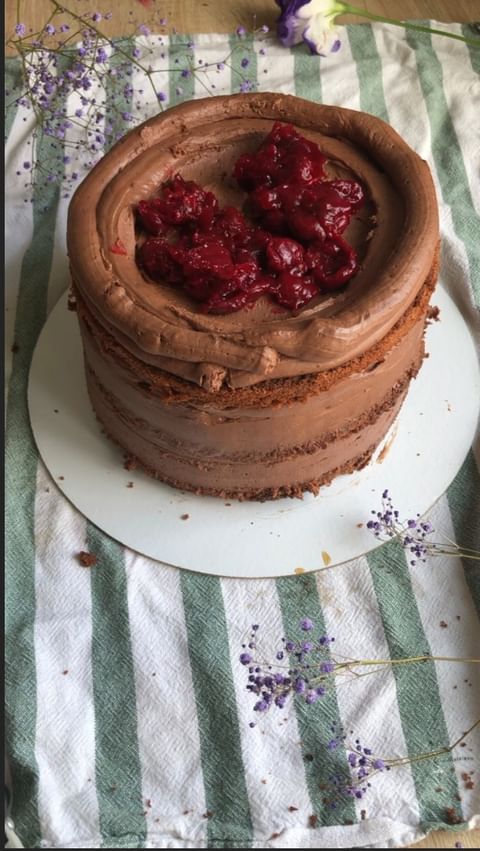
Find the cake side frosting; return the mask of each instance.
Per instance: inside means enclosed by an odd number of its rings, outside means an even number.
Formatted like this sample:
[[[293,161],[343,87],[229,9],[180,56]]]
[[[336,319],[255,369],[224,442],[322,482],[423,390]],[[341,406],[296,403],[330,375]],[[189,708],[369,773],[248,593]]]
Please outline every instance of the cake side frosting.
[[[183,399],[174,393],[186,383],[170,378],[152,366],[146,371],[108,335],[98,334],[99,328],[83,302],[78,304],[84,347],[88,389],[97,414],[107,434],[123,447],[133,463],[174,486],[204,494],[233,498],[264,499],[317,491],[338,474],[364,467],[398,413],[412,378],[417,374],[424,356],[423,339],[427,306],[437,276],[436,263],[412,306],[381,343],[357,360],[315,376],[268,382],[259,398],[259,386],[211,395],[193,386]]]

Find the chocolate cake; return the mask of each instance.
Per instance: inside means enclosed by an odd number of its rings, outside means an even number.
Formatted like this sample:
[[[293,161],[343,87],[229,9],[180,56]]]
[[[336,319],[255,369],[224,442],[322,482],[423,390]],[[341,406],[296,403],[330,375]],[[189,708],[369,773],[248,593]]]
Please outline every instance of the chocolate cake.
[[[430,298],[437,279],[439,232],[435,193],[428,166],[387,124],[365,113],[316,104],[291,96],[263,92],[193,101],[168,110],[128,133],[101,161],[77,190],[69,210],[68,246],[73,286],[84,349],[87,384],[93,408],[106,433],[124,449],[129,462],[170,485],[201,494],[259,500],[314,493],[338,475],[363,468],[389,429],[424,358],[424,334]],[[177,215],[171,204],[190,193],[188,214]],[[233,243],[231,223],[241,230],[241,243]],[[297,187],[293,201],[286,180]]]

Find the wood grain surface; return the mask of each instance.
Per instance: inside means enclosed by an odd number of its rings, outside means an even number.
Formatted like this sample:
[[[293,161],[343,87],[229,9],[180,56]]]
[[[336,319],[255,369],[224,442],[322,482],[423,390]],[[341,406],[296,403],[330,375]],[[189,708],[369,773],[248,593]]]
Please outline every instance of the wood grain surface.
[[[101,24],[108,35],[119,36],[131,31],[133,22],[144,23],[159,31],[166,31],[173,27],[179,32],[231,32],[241,25],[247,27],[267,25],[273,28],[278,10],[273,0],[151,0],[146,6],[139,0],[65,0],[64,6],[82,14],[89,11],[114,12],[111,22]],[[480,21],[480,0],[402,0],[401,4],[390,0],[353,0],[351,4],[374,13],[398,19],[429,19],[443,21]],[[5,0],[5,32],[7,38],[12,35],[15,23],[19,20],[36,31],[42,28],[52,8],[49,0]],[[455,847],[480,848],[480,829],[468,832],[438,831],[432,833],[425,839],[411,847],[420,848],[451,848]],[[339,23],[355,22],[359,18],[349,15],[338,18]],[[160,19],[167,19],[167,24],[163,28],[159,24]]]

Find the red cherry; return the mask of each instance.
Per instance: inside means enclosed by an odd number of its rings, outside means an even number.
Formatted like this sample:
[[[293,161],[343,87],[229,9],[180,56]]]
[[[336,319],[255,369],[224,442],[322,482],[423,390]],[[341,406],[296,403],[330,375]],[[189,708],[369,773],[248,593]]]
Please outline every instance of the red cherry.
[[[305,271],[304,254],[303,247],[297,242],[291,239],[283,237],[271,237],[266,248],[266,259],[268,269],[273,272],[282,272],[287,270],[291,271],[295,270],[296,274],[301,274]]]
[[[276,293],[276,300],[282,305],[292,310],[297,310],[306,304],[320,292],[310,276],[299,277],[289,272],[282,272],[278,281],[278,289]]]
[[[180,249],[176,249],[177,257],[175,257],[175,249],[164,238],[150,238],[140,247],[139,254],[140,263],[143,267],[149,276],[157,280],[163,280],[170,283],[179,283],[182,279],[182,269],[178,261]]]
[[[146,231],[154,235],[158,235],[163,234],[166,228],[160,214],[158,206],[161,202],[159,198],[154,198],[150,200],[142,200],[138,203],[137,210],[141,224]]]
[[[327,290],[337,289],[348,281],[356,273],[358,266],[358,261],[356,252],[341,236],[326,239],[322,244],[316,258],[312,257],[307,258],[312,261],[313,278],[322,290]]]

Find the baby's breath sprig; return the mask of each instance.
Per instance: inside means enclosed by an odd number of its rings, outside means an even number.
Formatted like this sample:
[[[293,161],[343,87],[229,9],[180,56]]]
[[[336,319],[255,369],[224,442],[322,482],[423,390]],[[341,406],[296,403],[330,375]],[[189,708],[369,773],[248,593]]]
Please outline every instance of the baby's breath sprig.
[[[253,710],[260,717],[272,710],[285,710],[289,700],[294,698],[310,705],[320,702],[328,690],[393,667],[432,662],[447,663],[480,664],[480,658],[468,658],[422,655],[400,659],[357,659],[344,656],[334,649],[335,638],[324,634],[316,635],[315,623],[309,618],[303,618],[298,627],[305,635],[301,640],[281,639],[281,646],[275,654],[275,660],[262,660],[258,646],[259,624],[253,624],[248,638],[242,645],[239,661],[249,671],[246,689],[254,698]],[[325,745],[326,750],[346,754],[346,765],[343,756],[338,758],[338,770],[328,778],[328,783],[322,786],[326,805],[335,808],[341,799],[347,797],[362,799],[370,787],[372,779],[378,774],[424,761],[440,759],[455,750],[480,724],[479,718],[451,744],[418,754],[390,757],[377,755],[371,747],[364,747],[359,737],[352,741],[353,731],[348,735],[334,723],[331,728],[331,738]],[[248,724],[252,728],[257,726],[253,720]]]
[[[340,769],[337,773],[330,776],[328,785],[325,790],[327,797],[326,802],[330,807],[335,808],[339,799],[347,797],[362,799],[366,794],[371,786],[372,779],[379,774],[425,761],[440,760],[462,745],[467,738],[480,724],[479,718],[455,740],[452,744],[422,753],[399,757],[389,757],[376,755],[372,748],[363,746],[359,737],[353,743],[343,730],[338,730],[335,724],[331,727],[333,736],[326,746],[327,750],[332,751],[343,745],[346,753],[348,768]]]
[[[112,12],[79,12],[56,0],[50,0],[51,11],[40,31],[30,32],[19,19],[7,44],[20,58],[21,91],[6,92],[6,107],[19,106],[24,110],[23,121],[33,120],[31,151],[17,175],[27,177],[26,189],[30,191],[37,182],[60,184],[65,198],[69,196],[75,185],[119,137],[118,113],[126,124],[133,126],[167,107],[168,95],[160,86],[165,74],[179,73],[183,79],[194,78],[207,96],[216,95],[215,76],[228,67],[237,81],[234,87],[239,91],[253,90],[255,85],[248,75],[254,48],[244,27],[239,27],[231,40],[228,52],[221,62],[210,63],[197,56],[193,41],[176,39],[174,67],[152,67],[156,58],[165,59],[168,43],[165,31],[167,20],[159,17],[154,26],[157,32],[132,18],[121,39],[113,38],[106,34],[104,24],[112,18]],[[253,28],[253,35],[259,40],[268,32],[268,27]],[[146,107],[145,88],[153,93]],[[48,169],[44,165],[46,148],[48,152]],[[176,93],[179,98],[184,92],[179,85]],[[240,50],[241,61],[233,61]]]
[[[385,542],[394,539],[399,541],[406,552],[410,554],[409,559],[412,566],[419,561],[425,562],[428,556],[445,555],[469,559],[480,560],[480,551],[470,548],[460,546],[445,535],[440,533],[444,541],[431,540],[435,530],[431,522],[417,514],[415,518],[400,520],[399,512],[394,506],[388,490],[384,490],[382,494],[382,509],[371,512],[375,519],[370,519],[366,525],[376,538]]]
[[[317,636],[314,623],[307,617],[300,622],[300,630],[306,634],[304,638],[296,641],[286,638],[281,638],[281,646],[275,654],[275,660],[263,660],[259,654],[258,645],[259,624],[252,625],[248,640],[243,645],[238,661],[249,670],[246,690],[256,698],[253,708],[255,713],[263,714],[274,708],[283,709],[289,699],[296,696],[309,705],[316,703],[325,695],[330,687],[337,687],[386,670],[402,666],[432,662],[480,664],[480,658],[469,658],[423,655],[397,659],[360,659],[344,656],[332,648],[336,638],[323,634]],[[253,720],[249,726],[256,726]]]

